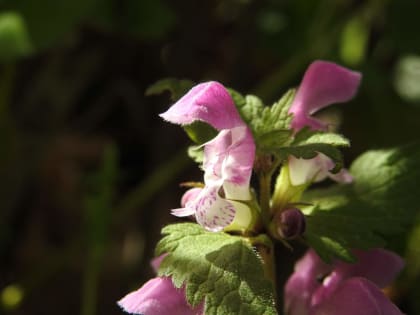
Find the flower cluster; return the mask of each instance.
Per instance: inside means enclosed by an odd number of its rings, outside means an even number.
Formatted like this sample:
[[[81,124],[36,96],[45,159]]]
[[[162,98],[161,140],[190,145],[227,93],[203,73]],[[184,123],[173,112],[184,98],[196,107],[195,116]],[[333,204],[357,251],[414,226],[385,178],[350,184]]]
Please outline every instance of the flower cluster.
[[[305,231],[305,215],[278,191],[297,189],[301,192],[311,184],[328,178],[341,183],[351,183],[353,178],[345,168],[334,174],[335,162],[320,151],[311,159],[298,158],[292,155],[282,161],[283,167],[272,198],[270,213],[262,214],[250,184],[254,166],[257,158],[256,139],[252,129],[242,118],[229,91],[218,82],[206,82],[195,86],[160,117],[167,121],[184,126],[199,121],[206,123],[217,131],[216,137],[201,145],[204,155],[202,166],[204,173],[203,185],[189,189],[181,199],[181,208],[172,209],[172,214],[179,217],[191,216],[207,230],[212,232],[231,231],[244,234],[259,225],[263,227],[260,233],[268,233],[272,237],[286,240],[300,237]],[[330,265],[324,263],[312,249],[296,264],[295,271],[285,286],[285,311],[287,315],[345,315],[349,314],[376,315],[397,315],[402,314],[385,296],[379,289],[390,283],[403,266],[402,260],[396,255],[381,249],[367,251],[354,251],[359,262],[352,264],[337,261]],[[351,99],[356,93],[361,77],[360,73],[349,70],[330,62],[316,61],[308,68],[288,110],[291,117],[290,127],[293,137],[303,129],[323,132],[329,129],[329,125],[311,116],[319,110],[331,104],[345,102]],[[204,314],[204,300],[199,306],[191,307],[186,300],[184,287],[175,288],[170,277],[156,277],[118,302],[127,313],[148,315],[169,314]],[[156,271],[164,256],[153,262]]]
[[[403,267],[404,263],[400,257],[393,253],[382,249],[373,249],[368,251],[355,251],[354,253],[358,260],[356,263],[351,264],[340,261],[329,264],[324,263],[313,250],[309,250],[295,265],[295,271],[286,284],[285,289],[285,310],[287,315],[317,315],[330,314],[349,315],[353,314],[366,315],[398,315],[402,314],[395,305],[390,302],[380,290],[390,284]]]

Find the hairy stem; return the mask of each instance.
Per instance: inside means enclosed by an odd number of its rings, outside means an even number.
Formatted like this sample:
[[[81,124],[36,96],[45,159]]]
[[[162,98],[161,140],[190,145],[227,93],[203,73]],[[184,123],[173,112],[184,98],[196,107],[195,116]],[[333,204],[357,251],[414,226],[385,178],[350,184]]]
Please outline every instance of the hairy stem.
[[[274,244],[268,236],[264,235],[261,235],[257,238],[255,238],[253,243],[259,254],[263,260],[264,264],[263,263],[265,277],[271,281],[273,286],[273,291],[277,310],[279,305],[278,300],[278,294],[276,276],[276,266],[275,259]]]

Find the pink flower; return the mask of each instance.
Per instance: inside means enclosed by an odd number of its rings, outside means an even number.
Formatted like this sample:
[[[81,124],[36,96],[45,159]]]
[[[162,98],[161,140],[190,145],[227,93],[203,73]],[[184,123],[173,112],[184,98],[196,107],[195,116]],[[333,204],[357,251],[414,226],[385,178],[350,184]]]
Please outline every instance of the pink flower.
[[[170,278],[166,277],[157,277],[148,281],[138,290],[130,293],[118,302],[125,312],[130,314],[153,315],[165,315],[169,314],[178,315],[199,315],[203,314],[203,304],[196,307],[190,306],[186,301],[184,288],[175,288]]]
[[[329,172],[335,167],[335,163],[327,156],[321,153],[320,152],[317,156],[311,159],[307,159],[297,158],[293,156],[289,156],[288,162],[290,182],[291,182],[293,186],[297,186],[311,183],[316,182],[320,182],[328,177],[338,182],[343,183],[351,183],[353,179],[349,172],[346,169],[342,169],[336,174]]]
[[[358,261],[353,264],[337,261],[330,265],[323,262],[313,250],[309,250],[295,265],[295,271],[286,283],[285,290],[285,311],[287,315],[348,315],[352,314],[365,315],[402,315],[401,311],[379,290],[389,284],[401,270],[404,264],[401,258],[394,253],[381,249],[373,249],[366,251],[354,251]]]
[[[153,315],[165,315],[169,314],[178,315],[200,315],[204,314],[204,302],[194,308],[186,302],[185,288],[177,288],[174,286],[170,277],[157,277],[148,281],[139,289],[128,294],[118,302],[118,305],[126,312],[130,314]],[[154,259],[151,264],[156,272],[161,262],[166,255],[162,255]]]
[[[240,116],[230,95],[223,85],[217,82],[211,81],[210,82],[202,83],[195,86],[164,113],[159,116],[170,122],[183,125],[187,125],[199,120],[207,123],[218,130],[229,129],[239,126],[243,126],[244,124]]]
[[[207,229],[213,231],[219,231],[233,223],[240,228],[246,227],[251,219],[250,211],[241,201],[252,200],[249,187],[255,155],[255,144],[250,130],[242,120],[229,93],[219,82],[207,82],[195,86],[166,112],[160,116],[173,123],[184,125],[198,121],[204,121],[219,131],[218,135],[210,141],[204,144],[204,159],[203,163],[205,188],[188,191],[181,202],[183,208],[171,210],[175,216],[184,216],[195,215],[197,222]]]
[[[349,101],[355,94],[361,79],[361,73],[352,71],[333,63],[324,61],[315,61],[307,69],[289,111],[293,116],[291,126],[296,132],[306,126],[316,130],[324,130],[328,127],[320,121],[311,117],[310,116],[319,110],[334,103],[339,103]]]

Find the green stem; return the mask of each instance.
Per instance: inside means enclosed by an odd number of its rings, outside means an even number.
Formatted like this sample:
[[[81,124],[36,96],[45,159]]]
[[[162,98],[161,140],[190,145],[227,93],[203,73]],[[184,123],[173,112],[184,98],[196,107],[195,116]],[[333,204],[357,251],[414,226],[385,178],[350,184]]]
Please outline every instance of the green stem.
[[[266,225],[268,223],[270,210],[271,184],[271,175],[264,172],[261,172],[260,177],[259,175],[260,195],[260,206],[263,219],[263,223]]]
[[[97,292],[100,269],[101,264],[103,256],[102,250],[91,249],[89,255],[86,267],[83,285],[82,307],[81,314],[84,315],[92,315],[96,314]]]
[[[272,202],[272,211],[277,212],[282,210],[286,208],[288,204],[295,202],[299,200],[302,194],[308,186],[310,184],[306,184],[297,186],[293,186],[290,181],[289,174],[289,168],[287,164],[284,164],[280,171],[281,172],[277,178],[273,195]]]
[[[261,213],[263,224],[267,227],[271,218],[271,186],[273,173],[277,169],[281,162],[281,160],[275,157],[274,158],[265,156],[261,156],[258,160],[259,170],[257,171],[259,180],[259,197]]]
[[[262,234],[252,240],[254,246],[263,260],[264,264],[263,263],[264,273],[265,277],[271,281],[273,286],[274,297],[277,310],[278,308],[278,294],[276,276],[276,267],[275,258],[274,245],[271,239],[266,235]]]

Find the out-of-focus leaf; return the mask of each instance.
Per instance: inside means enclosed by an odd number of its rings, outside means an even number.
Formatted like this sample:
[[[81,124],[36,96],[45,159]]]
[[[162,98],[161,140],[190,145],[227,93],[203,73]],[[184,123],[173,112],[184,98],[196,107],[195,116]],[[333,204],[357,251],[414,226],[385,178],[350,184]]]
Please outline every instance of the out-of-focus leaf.
[[[363,62],[366,52],[367,43],[369,38],[369,31],[368,27],[360,15],[356,17],[348,21],[344,28],[341,36],[340,55],[345,64],[352,66],[356,66],[362,62]]]
[[[42,49],[46,48],[61,40],[68,35],[70,31],[88,15],[95,5],[99,5],[100,0],[74,0],[70,1],[60,0],[40,0],[36,1],[26,0],[14,1],[10,0],[5,2],[5,7],[20,13],[24,19],[32,41],[35,48]]]
[[[385,34],[389,36],[393,44],[393,48],[397,51],[404,54],[411,53],[420,49],[420,40],[412,40],[418,35],[418,12],[420,12],[420,2],[411,0],[399,0],[397,1],[390,1],[387,9],[388,13],[385,28]]]
[[[20,306],[24,297],[24,291],[20,286],[13,284],[6,286],[0,293],[1,306],[3,309],[10,310],[14,310]]]
[[[26,56],[32,52],[32,45],[30,41],[25,23],[21,15],[17,12],[5,12],[0,14],[0,62],[7,62],[23,56]]]
[[[88,177],[88,192],[84,203],[86,210],[88,228],[86,232],[89,236],[92,246],[102,246],[105,241],[111,212],[115,181],[118,173],[117,164],[117,152],[115,146],[110,146],[105,149],[102,165],[100,169],[92,175]]]
[[[114,195],[115,182],[118,173],[117,160],[117,152],[115,147],[111,145],[105,149],[102,165],[100,169],[88,178],[88,192],[84,201],[86,220],[86,234],[88,250],[85,268],[85,273],[83,285],[83,298],[81,315],[86,315],[95,314],[97,299],[97,292],[99,276],[103,263],[103,257],[105,253],[111,216],[112,202]]]
[[[126,27],[128,32],[142,38],[151,40],[160,38],[167,34],[175,22],[175,16],[171,9],[167,4],[160,0],[128,0],[126,2],[125,13],[123,23]]]
[[[172,100],[175,101],[182,97],[187,91],[193,87],[194,83],[193,81],[181,79],[171,78],[166,78],[160,80],[149,86],[145,92],[146,96],[154,95],[158,95],[169,90]]]
[[[420,56],[416,55],[409,55],[401,58],[398,62],[396,68],[394,80],[394,85],[397,92],[404,100],[412,102],[417,102],[420,106]]]

